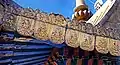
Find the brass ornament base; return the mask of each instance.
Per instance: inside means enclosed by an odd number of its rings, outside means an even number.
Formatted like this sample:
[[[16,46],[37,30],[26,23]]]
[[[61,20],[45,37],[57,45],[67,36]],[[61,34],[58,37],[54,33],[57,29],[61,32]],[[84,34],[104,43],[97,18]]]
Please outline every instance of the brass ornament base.
[[[88,11],[88,7],[85,5],[81,5],[77,7],[74,9],[75,14],[74,16],[74,20],[75,18],[77,21],[84,20],[88,20],[89,16],[90,18],[90,13]],[[83,12],[86,11],[85,13]]]

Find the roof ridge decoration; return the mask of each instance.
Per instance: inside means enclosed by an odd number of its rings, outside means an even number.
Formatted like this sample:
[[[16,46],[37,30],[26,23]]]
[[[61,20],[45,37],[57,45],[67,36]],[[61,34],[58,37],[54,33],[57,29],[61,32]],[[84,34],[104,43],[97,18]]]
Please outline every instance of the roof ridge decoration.
[[[37,9],[38,10],[33,10],[29,8],[20,8],[16,9],[15,6],[14,8],[10,8],[14,6],[10,6],[9,6],[5,8],[4,14],[2,19],[3,23],[2,25],[3,27],[2,29],[5,31],[10,31],[19,33],[21,35],[26,36],[33,37],[37,39],[44,40],[49,40],[53,42],[54,43],[60,44],[64,42],[66,42],[68,46],[75,47],[79,47],[85,50],[91,51],[95,49],[97,49],[98,52],[103,53],[105,54],[109,52],[113,55],[116,56],[120,56],[119,45],[117,45],[120,39],[120,35],[119,33],[120,29],[115,27],[119,27],[117,23],[119,23],[120,20],[117,19],[119,19],[119,17],[115,19],[119,22],[114,22],[110,20],[114,20],[113,17],[117,15],[119,15],[115,13],[119,12],[120,3],[118,1],[120,0],[117,0],[112,8],[109,12],[112,13],[110,12],[114,13],[110,16],[107,17],[109,17],[108,20],[104,20],[106,21],[104,25],[101,27],[102,26],[98,24],[98,25],[94,27],[92,24],[88,23],[85,23],[82,19],[81,21],[83,22],[79,22],[75,20],[69,20],[69,21],[65,18],[62,15],[58,14],[57,15],[53,13],[49,14],[45,13],[42,12]],[[103,39],[108,39],[108,41],[106,42],[105,43]],[[113,44],[111,41],[112,39],[113,40]],[[114,46],[112,48],[111,44]],[[105,47],[108,45],[109,45],[109,47]],[[107,42],[111,42],[111,43],[109,43]],[[99,40],[97,41],[95,40]],[[114,10],[115,9],[117,10]],[[114,32],[115,31],[117,32]],[[100,43],[99,41],[100,40]]]
[[[113,6],[116,1],[117,0],[108,0],[103,4],[102,8],[101,6],[99,10],[97,10],[97,12],[85,23],[90,23],[94,26],[96,26],[98,23],[102,25],[108,18],[109,17],[105,15],[107,15],[109,11]],[[102,18],[106,17],[105,18],[105,19]]]

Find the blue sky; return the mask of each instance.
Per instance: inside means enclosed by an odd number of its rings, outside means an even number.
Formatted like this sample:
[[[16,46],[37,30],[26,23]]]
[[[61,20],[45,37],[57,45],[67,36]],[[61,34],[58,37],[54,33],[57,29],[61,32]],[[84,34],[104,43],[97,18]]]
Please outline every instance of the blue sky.
[[[74,13],[73,10],[75,6],[75,0],[12,0],[14,1],[23,7],[28,8],[26,7],[30,7],[34,9],[40,9],[42,11],[50,13],[50,12],[59,13],[65,16],[66,17],[67,17],[71,18],[73,13]],[[91,0],[85,0],[85,1],[89,8],[93,13],[95,12],[94,7],[94,5],[89,1]],[[92,0],[90,1],[94,2],[97,0]]]

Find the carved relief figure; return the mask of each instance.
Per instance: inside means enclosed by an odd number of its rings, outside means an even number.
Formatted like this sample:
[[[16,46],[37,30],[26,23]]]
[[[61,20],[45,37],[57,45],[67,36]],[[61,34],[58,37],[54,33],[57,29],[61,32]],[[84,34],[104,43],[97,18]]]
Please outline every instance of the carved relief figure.
[[[49,34],[51,34],[49,36],[50,38],[49,39],[54,43],[55,43],[59,44],[64,42],[65,32],[65,28],[53,25],[50,26],[52,26],[51,30],[52,29]]]
[[[110,54],[112,54],[114,56],[120,56],[120,41],[119,40],[109,39],[109,50]]]
[[[95,36],[93,35],[91,35],[83,33],[80,32],[79,35],[80,36],[79,39],[80,48],[81,48],[85,50],[90,51],[94,50],[94,46]]]
[[[74,30],[67,29],[67,33],[65,38],[66,42],[67,45],[72,47],[76,47],[75,48],[79,46],[78,40],[79,36],[79,32]]]
[[[107,54],[108,52],[109,39],[108,38],[102,37],[97,36],[96,39],[96,45],[95,46],[97,51],[101,53]]]
[[[48,40],[49,34],[49,29],[51,29],[49,24],[45,23],[41,21],[36,21],[34,34],[34,37],[39,39],[42,40]]]
[[[27,18],[20,16],[18,16],[17,19],[17,32],[22,35],[27,36],[32,36],[32,35],[34,31],[35,21],[32,19]]]

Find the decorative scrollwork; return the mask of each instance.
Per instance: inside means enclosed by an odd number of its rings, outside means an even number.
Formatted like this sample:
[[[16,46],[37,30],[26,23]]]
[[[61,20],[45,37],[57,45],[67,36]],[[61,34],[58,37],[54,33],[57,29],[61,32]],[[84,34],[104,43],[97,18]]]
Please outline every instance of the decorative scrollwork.
[[[20,16],[18,16],[17,19],[17,32],[22,35],[27,36],[32,36],[33,32],[34,32],[35,20],[27,18]]]
[[[80,48],[84,50],[90,51],[94,50],[94,48],[95,36],[93,35],[91,35],[84,33],[79,32],[79,40]]]
[[[2,26],[3,22],[2,19],[4,15],[4,8],[1,4],[0,6],[0,32],[2,27],[1,24]]]
[[[50,25],[41,21],[36,21],[34,34],[34,37],[41,40],[48,40],[49,34],[49,29],[51,29]]]
[[[1,4],[0,7],[0,24],[4,22],[1,21],[3,17],[5,12],[4,13],[4,8]]]
[[[41,12],[39,11],[36,16],[37,16],[37,20],[45,22],[50,22],[50,20],[49,15],[45,12]]]
[[[110,37],[114,38],[114,29],[110,28],[108,28],[109,36]]]
[[[87,31],[86,23],[82,22],[81,23],[82,27],[82,31],[84,32],[88,32]]]
[[[116,39],[120,39],[120,32],[119,34],[120,30],[120,29],[114,29],[113,34],[114,35],[113,38]]]
[[[94,27],[94,32],[96,35],[105,36],[109,36],[109,34],[108,30],[104,27],[103,26],[101,27],[100,25],[96,25],[98,26]]]
[[[59,14],[57,14],[51,13],[49,16],[51,20],[50,23],[55,24],[61,26],[66,26],[67,23],[65,18],[63,18],[65,17]]]
[[[53,25],[50,26],[52,26],[52,30],[50,32],[50,36],[49,37],[51,38],[49,38],[53,43],[57,43],[58,44],[63,43],[65,39],[64,40],[65,34],[65,28]]]
[[[109,39],[108,38],[102,37],[97,36],[96,39],[96,45],[95,46],[97,51],[101,53],[107,54],[108,52]]]
[[[85,24],[86,28],[86,32],[92,34],[93,34],[93,25],[89,23],[87,23]]]
[[[19,15],[21,15],[18,13],[20,13],[22,9],[23,8],[14,6],[12,12],[13,13]]]
[[[22,9],[21,7],[15,6],[13,5],[9,5],[11,6],[7,6],[5,10],[7,11],[5,12],[7,12],[19,15]]]
[[[20,14],[21,15],[26,17],[35,18],[36,16],[36,14],[32,8],[22,8]]]
[[[80,27],[79,22],[75,20],[70,21],[72,22],[68,22],[68,28],[76,29],[77,30],[81,30],[79,29]]]
[[[110,39],[109,42],[109,51],[111,55],[116,56],[120,56],[120,41],[118,40]]]
[[[10,13],[6,13],[3,18],[3,23],[4,21],[3,26],[3,30],[8,31],[16,31],[17,26],[16,25],[16,20],[17,16]]]
[[[69,46],[77,48],[79,45],[78,40],[79,36],[79,32],[74,30],[68,29],[67,30],[65,40],[66,40],[66,44]]]

